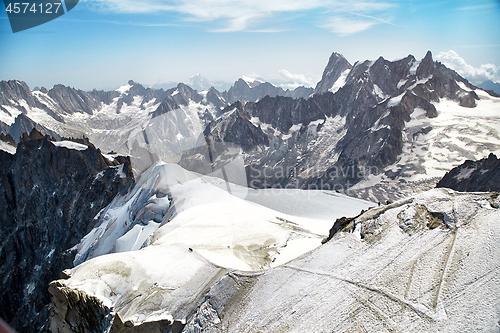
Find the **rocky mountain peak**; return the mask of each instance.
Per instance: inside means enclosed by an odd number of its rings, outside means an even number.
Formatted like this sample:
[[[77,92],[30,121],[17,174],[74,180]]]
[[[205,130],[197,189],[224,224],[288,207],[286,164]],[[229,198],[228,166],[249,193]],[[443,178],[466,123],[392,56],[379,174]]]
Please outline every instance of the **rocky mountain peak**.
[[[333,52],[323,73],[321,81],[317,83],[314,93],[323,93],[331,89],[334,85],[339,79],[348,70],[352,69],[352,65],[346,60],[344,56],[337,52]]]
[[[36,106],[36,102],[32,94],[30,89],[26,83],[22,81],[16,80],[10,80],[8,81],[0,81],[0,105],[12,105],[11,101],[25,100],[27,104],[31,107]],[[26,113],[28,111],[23,107]]]
[[[419,79],[423,79],[428,77],[433,73],[435,68],[435,64],[433,60],[431,51],[428,51],[423,59],[417,69],[416,74]]]
[[[22,135],[20,138],[20,142],[24,142],[28,141],[37,140],[44,138],[44,135],[37,130],[36,128],[33,128],[29,135],[26,132],[22,134]]]
[[[102,102],[93,96],[86,92],[81,90],[70,87],[65,86],[61,84],[56,84],[53,88],[49,90],[48,95],[56,102],[59,107],[61,112],[69,114],[72,114],[76,112],[85,113],[92,115],[94,111],[101,106]]]
[[[47,137],[35,129],[29,135],[25,134],[14,156],[0,150],[0,236],[3,241],[0,250],[0,273],[3,279],[0,289],[0,317],[5,319],[20,332],[40,332],[44,326],[48,328],[49,311],[47,306],[50,302],[47,284],[52,280],[58,278],[63,269],[71,268],[75,253],[71,249],[95,224],[94,218],[101,209],[108,205],[118,193],[125,193],[134,182],[128,157],[112,161],[102,155],[99,150],[90,145],[85,149],[73,149],[71,145],[56,145]]]

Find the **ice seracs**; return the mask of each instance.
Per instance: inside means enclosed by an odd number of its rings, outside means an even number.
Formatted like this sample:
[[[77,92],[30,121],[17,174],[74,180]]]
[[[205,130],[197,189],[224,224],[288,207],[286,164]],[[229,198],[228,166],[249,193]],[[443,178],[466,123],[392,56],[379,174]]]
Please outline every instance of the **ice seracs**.
[[[97,216],[99,222],[77,247],[76,267],[66,273],[71,278],[51,284],[51,291],[55,298],[61,298],[61,288],[68,288],[98,300],[124,322],[129,321],[138,326],[153,322],[167,321],[171,323],[176,320],[185,323],[193,311],[202,301],[206,291],[229,271],[257,272],[279,266],[318,247],[327,235],[333,219],[342,215],[355,215],[374,204],[347,197],[334,192],[310,192],[298,190],[253,190],[232,184],[226,184],[224,179],[189,172],[174,164],[157,162],[139,177],[134,188],[126,195],[119,196]],[[65,320],[59,309],[52,322],[59,327],[64,326]]]
[[[150,245],[181,244],[192,249],[210,262],[229,269],[258,270],[277,266],[320,245],[331,226],[331,219],[341,214],[356,215],[360,210],[369,207],[370,203],[334,193],[310,193],[297,190],[276,189],[271,191],[251,190],[241,186],[225,185],[223,179],[188,172],[177,165],[157,162],[138,178],[135,188],[125,196],[117,197],[99,216],[99,224],[77,245],[78,253],[75,260],[77,264],[94,257],[109,253],[136,250]],[[295,211],[291,208],[285,209],[287,204],[297,206],[301,204],[305,207]],[[339,208],[331,211],[332,204]],[[311,208],[302,202],[310,202]]]
[[[211,219],[210,215],[220,213],[224,200],[206,213],[204,204],[187,209],[157,231],[167,228],[156,242],[142,250],[104,255],[88,261],[67,272],[70,278],[51,283],[51,293],[56,297],[83,293],[108,307],[111,316],[99,315],[92,320],[106,322],[109,327],[117,320],[139,329],[162,323],[173,324],[176,320],[186,332],[269,331],[303,332],[312,329],[319,332],[334,330],[347,331],[352,329],[377,330],[383,327],[396,331],[428,332],[445,330],[455,332],[475,330],[495,330],[498,326],[498,272],[500,246],[496,240],[500,234],[499,196],[488,193],[460,193],[445,189],[437,189],[391,204],[373,208],[362,214],[334,235],[326,244],[293,260],[264,271],[235,270],[230,267],[246,257],[234,243],[232,257],[224,247],[226,240],[241,238],[261,245],[245,255],[256,257],[255,250],[260,251],[269,244],[265,235],[269,228],[257,221],[260,232],[252,232],[247,222],[244,234],[234,237],[242,228],[218,230],[217,222],[228,225],[232,220]],[[62,303],[57,309],[53,322],[55,326],[64,324]],[[236,219],[238,212],[249,215],[242,205],[230,212]],[[210,240],[202,247],[203,237],[197,230],[204,228]],[[286,221],[281,221],[299,233],[305,231]],[[77,312],[81,304],[75,304],[67,308]],[[183,225],[188,225],[187,233],[179,232]],[[193,247],[181,242],[188,238]],[[205,216],[210,222],[203,226]],[[217,245],[219,238],[225,241]]]

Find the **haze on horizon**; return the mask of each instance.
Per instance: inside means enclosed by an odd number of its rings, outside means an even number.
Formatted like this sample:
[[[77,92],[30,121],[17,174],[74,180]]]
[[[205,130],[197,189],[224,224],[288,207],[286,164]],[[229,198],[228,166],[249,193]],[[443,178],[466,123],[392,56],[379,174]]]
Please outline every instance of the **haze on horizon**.
[[[43,86],[49,88],[58,83],[85,90],[98,89],[115,89],[132,79],[144,85],[151,85],[169,82],[185,82],[192,76],[199,73],[213,82],[221,81],[232,83],[241,77],[261,78],[284,88],[293,88],[299,85],[315,87],[333,50],[342,53],[351,63],[368,59],[374,60],[381,56],[388,60],[394,60],[412,54],[419,60],[430,49],[435,59],[442,62],[475,84],[488,80],[500,83],[500,42],[497,35],[500,30],[500,2],[494,0],[424,1],[380,0],[367,1],[357,0],[346,3],[334,0],[314,1],[285,0],[263,1],[222,0],[215,3],[204,0],[183,0],[179,1],[151,0],[140,2],[128,0],[82,0],[72,11],[57,19],[29,30],[13,34],[4,9],[0,10],[0,80],[18,79],[27,82],[30,87]]]

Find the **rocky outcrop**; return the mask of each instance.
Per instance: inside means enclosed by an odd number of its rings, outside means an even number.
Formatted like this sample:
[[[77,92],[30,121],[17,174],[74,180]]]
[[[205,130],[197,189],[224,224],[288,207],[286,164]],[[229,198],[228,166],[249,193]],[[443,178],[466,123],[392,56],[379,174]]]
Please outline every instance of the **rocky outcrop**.
[[[188,106],[191,100],[197,103],[201,102],[204,98],[188,86],[182,83],[179,83],[178,86],[167,91],[167,95],[155,111],[151,113],[153,118],[177,109],[183,106]]]
[[[71,250],[92,227],[95,222],[94,218],[99,211],[111,202],[117,193],[123,193],[134,182],[129,158],[124,158],[123,163],[108,160],[90,143],[86,149],[78,150],[55,146],[49,137],[34,130],[18,144],[17,152],[14,156],[0,150],[0,211],[2,223],[0,227],[0,274],[2,281],[0,292],[0,317],[5,318],[18,332],[36,332],[48,329],[47,322],[50,299],[47,289],[48,283],[57,278],[63,269],[72,267],[75,253]]]
[[[84,333],[103,332],[110,328],[112,321],[112,317],[110,309],[103,304],[99,299],[88,295],[85,292],[68,288],[56,281],[49,284],[48,290],[52,297],[52,303],[50,309],[52,321],[50,327],[50,332],[69,333],[77,332]]]
[[[13,146],[17,146],[16,142],[10,134],[4,135],[6,134],[2,133],[0,135],[0,141],[6,142],[7,143]]]
[[[437,183],[436,187],[441,188],[450,188],[457,191],[464,192],[500,192],[500,160],[492,152],[488,157],[481,160],[475,161],[467,160],[461,165],[451,170]]]
[[[478,87],[490,92],[496,95],[496,97],[500,97],[500,83],[496,83],[490,80],[488,80],[478,85]]]
[[[256,146],[269,144],[268,137],[263,133],[261,129],[250,122],[248,116],[245,112],[243,106],[239,101],[223,110],[223,116],[212,122],[207,126],[204,132],[205,138],[209,146],[214,147],[216,142],[232,143],[240,147],[245,151],[248,151]]]

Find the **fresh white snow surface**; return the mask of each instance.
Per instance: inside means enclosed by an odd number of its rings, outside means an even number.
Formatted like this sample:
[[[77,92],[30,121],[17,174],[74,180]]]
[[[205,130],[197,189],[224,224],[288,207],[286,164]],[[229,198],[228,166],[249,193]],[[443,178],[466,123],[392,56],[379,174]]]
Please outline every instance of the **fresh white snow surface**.
[[[199,332],[209,328],[211,332],[428,332],[493,332],[499,330],[500,308],[500,242],[500,209],[491,207],[496,198],[490,194],[477,194],[459,193],[444,189],[436,189],[390,205],[372,209],[357,219],[354,232],[339,233],[329,242],[310,253],[284,265],[257,275],[237,274],[222,280],[208,293],[207,300],[185,328],[184,332]],[[430,212],[441,213],[444,219],[430,228],[431,218]],[[215,317],[207,308],[215,312]]]
[[[57,142],[52,142],[55,146],[60,147],[81,151],[89,149],[88,148],[88,146],[71,141],[55,141]]]
[[[344,70],[339,77],[333,85],[329,90],[330,91],[333,93],[335,93],[341,88],[345,85],[347,77],[351,70],[349,69]]]
[[[76,248],[78,252],[76,262],[80,264],[71,270],[72,278],[61,282],[68,287],[78,289],[98,298],[121,315],[124,321],[131,320],[136,324],[161,319],[184,320],[200,296],[202,291],[214,284],[229,270],[256,272],[282,265],[318,247],[337,218],[344,215],[353,216],[373,205],[365,201],[349,198],[336,193],[292,190],[272,194],[268,191],[249,190],[237,185],[231,185],[231,195],[225,188],[221,179],[189,172],[174,164],[158,162],[141,175],[134,188],[127,195],[116,198],[99,216],[99,222]]]
[[[14,155],[16,152],[16,147],[15,147],[11,145],[6,142],[2,141],[0,141],[0,150],[2,150],[12,155]]]
[[[117,197],[99,216],[100,222],[79,244],[75,263],[80,263],[90,258],[113,252],[136,250],[151,244],[181,244],[191,248],[211,262],[222,267],[244,270],[259,270],[279,265],[319,246],[336,219],[342,216],[353,216],[373,205],[368,202],[347,197],[336,193],[294,190],[254,190],[231,184],[229,194],[223,180],[186,171],[176,164],[158,162],[139,177],[134,189],[125,196]]]

